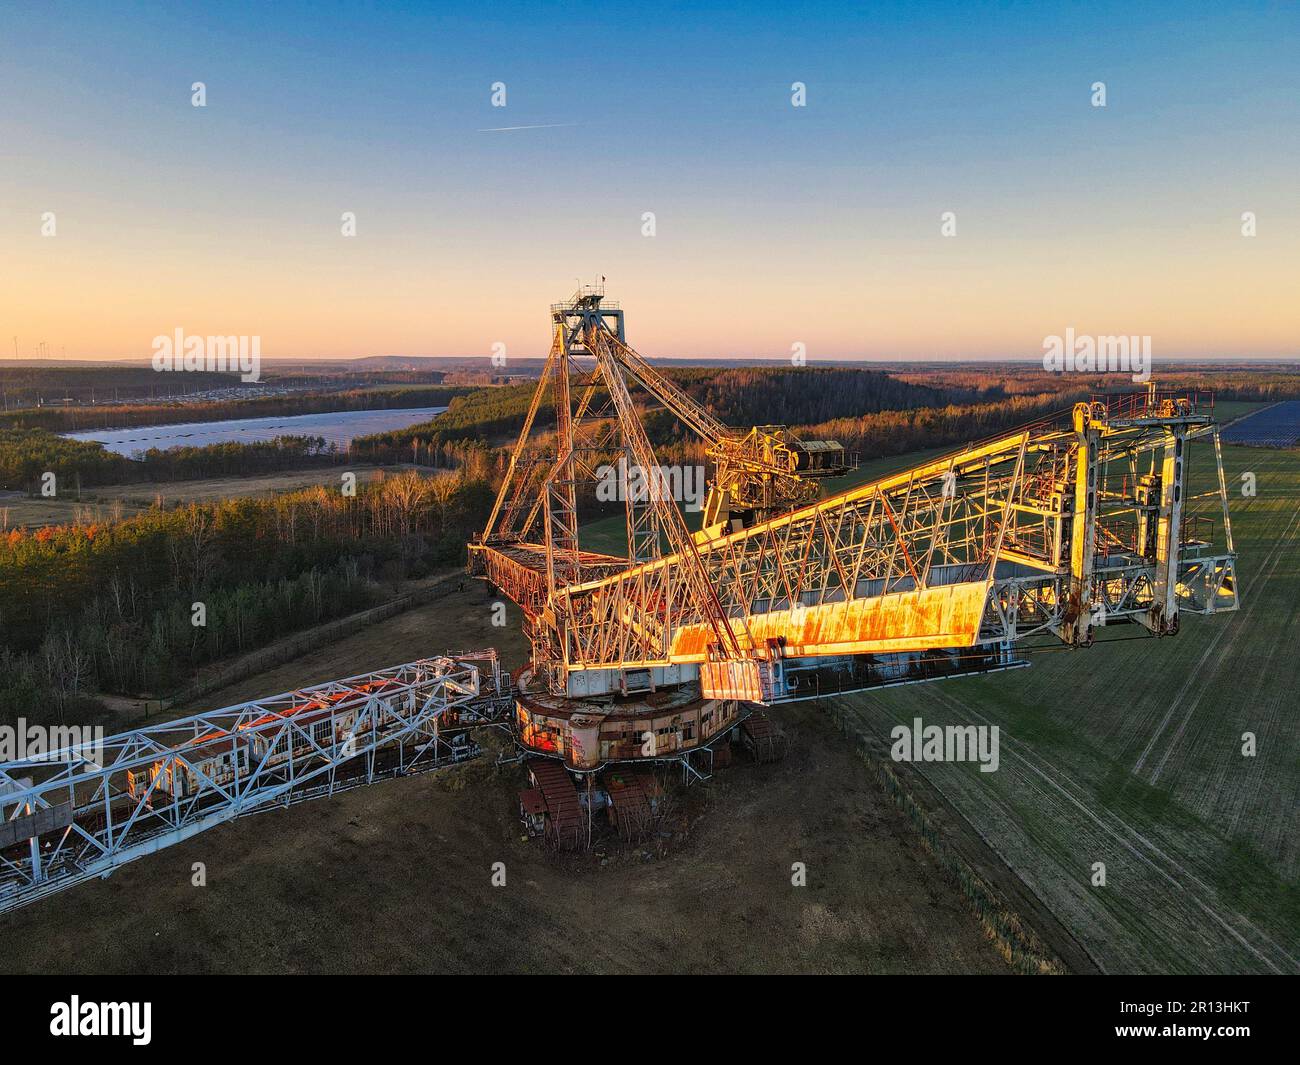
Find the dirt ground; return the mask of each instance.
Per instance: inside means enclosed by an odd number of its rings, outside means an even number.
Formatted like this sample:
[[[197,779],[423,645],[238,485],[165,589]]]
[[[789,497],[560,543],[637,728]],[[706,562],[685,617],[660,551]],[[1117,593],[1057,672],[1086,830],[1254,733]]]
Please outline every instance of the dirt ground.
[[[522,633],[520,612],[511,601],[489,596],[483,582],[466,577],[451,583],[444,596],[395,616],[215,692],[185,708],[172,708],[171,717],[180,712],[196,713],[439,654],[497,648],[504,665],[513,668],[527,659],[529,649]],[[505,604],[507,624],[503,627],[492,626],[494,602]],[[429,580],[443,581],[447,576],[440,572]]]
[[[700,815],[689,836],[660,858],[641,854],[557,858],[522,836],[514,813],[521,768],[496,769],[488,758],[448,772],[388,782],[238,821],[131,864],[106,881],[90,882],[0,919],[0,969],[9,972],[191,973],[424,972],[1009,972],[955,887],[923,847],[910,823],[884,796],[845,741],[813,707],[786,707],[778,715],[793,741],[785,762],[760,768],[741,758],[689,801]],[[466,588],[203,700],[215,706],[447,650],[497,645],[514,665],[524,652],[513,608],[507,629],[491,627],[491,600],[478,582]],[[806,864],[807,887],[791,886],[792,864]],[[207,886],[191,886],[194,862],[205,865]],[[506,886],[492,887],[492,866],[505,863]]]
[[[309,469],[243,477],[230,477],[87,487],[79,493],[69,487],[54,498],[29,497],[19,491],[0,494],[0,529],[66,524],[78,521],[110,521],[149,510],[160,498],[164,506],[193,502],[214,502],[231,498],[268,496],[321,485],[337,486],[344,470],[356,473],[359,483],[367,483],[386,471],[389,476],[403,468],[398,466],[350,465]]]

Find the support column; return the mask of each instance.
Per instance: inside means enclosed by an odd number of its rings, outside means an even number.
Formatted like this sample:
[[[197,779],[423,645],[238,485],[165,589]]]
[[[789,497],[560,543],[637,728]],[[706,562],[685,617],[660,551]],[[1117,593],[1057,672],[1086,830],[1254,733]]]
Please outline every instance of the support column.
[[[1171,430],[1163,453],[1160,500],[1155,532],[1155,563],[1152,606],[1139,620],[1154,633],[1161,636],[1178,630],[1177,582],[1184,496],[1183,475],[1186,443],[1184,429],[1180,427]]]
[[[1088,645],[1092,638],[1092,586],[1097,524],[1097,472],[1100,431],[1097,424],[1092,420],[1090,404],[1080,403],[1075,406],[1073,414],[1077,445],[1075,457],[1074,502],[1071,525],[1070,588],[1070,608],[1060,634],[1065,642],[1077,645]]]

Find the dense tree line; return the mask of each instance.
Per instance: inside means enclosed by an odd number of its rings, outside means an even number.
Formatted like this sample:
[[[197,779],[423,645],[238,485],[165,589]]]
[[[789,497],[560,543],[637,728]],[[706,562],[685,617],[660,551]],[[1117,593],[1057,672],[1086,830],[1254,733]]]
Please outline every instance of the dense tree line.
[[[144,400],[161,395],[190,393],[231,387],[240,384],[239,374],[199,371],[164,378],[150,366],[61,366],[17,365],[0,368],[0,395],[3,407],[34,406],[40,401],[60,401],[66,398],[81,403],[107,400],[115,396],[129,400]]]
[[[345,463],[348,458],[346,451],[320,437],[282,436],[269,441],[229,442],[200,446],[184,446],[166,449],[150,449],[132,464],[132,475],[127,481],[180,481],[204,478],[250,476],[292,469],[304,469]]]
[[[111,719],[111,714],[96,696],[89,664],[79,647],[66,636],[50,639],[36,652],[21,652],[0,645],[0,725],[12,726],[21,718],[32,724],[64,722],[92,724]]]
[[[368,555],[379,563],[396,560],[410,565],[452,560],[461,556],[465,540],[492,497],[485,473],[476,479],[449,473],[428,477],[408,471],[357,487],[354,495],[347,495],[341,486],[312,488],[266,498],[242,497],[166,510],[154,509],[118,521],[12,530],[0,537],[0,641],[9,646],[34,647],[46,630],[76,615],[95,597],[109,596],[135,606],[152,603],[157,596],[286,577],[351,556]]]
[[[996,398],[998,393],[1009,396],[1072,392],[1096,393],[1141,391],[1146,385],[1133,382],[1131,375],[1120,373],[1108,374],[1052,373],[1035,364],[1022,365],[966,363],[896,371],[895,376],[909,383],[930,385],[942,389],[985,389],[985,398]],[[1285,399],[1300,399],[1300,367],[1293,365],[1252,365],[1234,366],[1219,364],[1165,366],[1156,364],[1154,378],[1160,391],[1181,391],[1200,390],[1213,392],[1217,399],[1250,402],[1269,402]]]
[[[0,488],[38,493],[45,473],[54,473],[56,495],[65,497],[83,487],[247,475],[336,464],[346,460],[346,453],[319,437],[285,436],[262,442],[228,442],[203,446],[183,446],[164,450],[150,449],[138,459],[125,458],[97,443],[73,440],[42,430],[0,429]]]
[[[878,449],[908,450],[933,425],[931,415],[905,416],[907,411],[968,410],[1009,400],[1136,388],[1125,375],[1098,375],[1092,379],[1049,373],[1035,367],[994,366],[984,370],[965,365],[902,375],[839,367],[802,368],[744,367],[732,369],[675,368],[665,372],[698,402],[731,425],[784,424],[796,427],[834,426],[847,446],[872,454]],[[487,388],[448,385],[282,396],[166,409],[189,418],[199,409],[205,418],[449,404],[446,411],[419,425],[354,439],[347,459],[354,462],[413,463],[438,468],[493,467],[493,450],[510,444],[521,426],[536,387],[534,381]],[[0,428],[0,487],[34,489],[36,479],[47,470],[82,486],[269,472],[338,462],[339,454],[309,441],[287,439],[267,444],[226,444],[149,453],[141,463],[35,431],[26,434]],[[1212,367],[1161,378],[1161,387],[1214,388],[1223,399],[1268,400],[1300,396],[1300,375],[1283,370],[1253,373]],[[685,455],[697,449],[689,430],[639,392],[638,399],[649,438],[657,446]],[[554,427],[554,403],[544,395],[535,424],[540,432]],[[130,407],[128,418],[156,419],[159,408]],[[896,426],[901,434],[891,440],[881,435],[880,425]],[[36,413],[53,420],[79,412],[51,410]],[[962,432],[970,418],[964,413],[953,431]],[[1012,401],[1004,409],[1016,415],[1023,408]],[[875,422],[875,414],[893,411],[896,416]]]
[[[39,646],[29,651],[6,647],[0,660],[0,721],[11,721],[22,714],[34,721],[42,716],[62,720],[76,712],[92,710],[94,692],[162,693],[181,685],[202,665],[264,646],[285,634],[371,606],[381,598],[362,559],[348,558],[329,566],[309,569],[292,577],[199,590],[200,600],[173,596],[154,607],[133,612],[131,600],[115,593],[91,600],[80,614],[47,631]],[[195,625],[195,603],[202,602],[203,625]]]
[[[44,473],[53,472],[58,480],[73,485],[78,477],[83,484],[106,484],[129,480],[132,463],[124,457],[109,451],[100,444],[69,439],[41,429],[9,429],[0,429],[0,489],[37,491]]]
[[[864,459],[896,455],[929,448],[957,446],[993,435],[1071,408],[1073,404],[1087,398],[1083,391],[1011,397],[998,402],[884,411],[859,418],[841,418],[800,428],[800,435],[807,439],[833,439]]]
[[[675,369],[667,375],[726,424],[745,427],[760,424],[802,425],[885,410],[965,402],[981,397],[982,389],[967,387],[940,387],[908,382],[881,372],[841,367],[774,368],[741,367],[723,370]]]
[[[1162,375],[1159,383],[1162,389],[1201,389],[1213,392],[1215,400],[1250,402],[1270,402],[1300,399],[1300,373],[1280,371],[1275,372],[1246,369],[1216,368],[1212,370]]]
[[[0,708],[29,706],[33,682],[61,707],[98,689],[156,692],[182,682],[199,664],[258,646],[295,629],[351,612],[375,600],[379,583],[423,576],[433,566],[461,559],[466,541],[482,522],[492,498],[485,471],[477,480],[450,473],[429,477],[407,471],[344,493],[341,488],[317,488],[264,499],[244,498],[145,513],[119,521],[11,531],[0,539],[0,642],[16,667],[0,677]],[[191,624],[196,601],[206,605],[206,626]]]
[[[746,367],[733,369],[674,368],[663,372],[697,402],[731,425],[774,424],[796,425],[889,409],[968,401],[982,394],[968,387],[936,388],[901,381],[884,373],[848,368],[799,368]],[[508,445],[522,425],[537,385],[534,381],[478,390],[452,401],[448,410],[427,422],[354,440],[351,447],[356,458],[371,461],[409,460],[413,442],[417,440],[452,460],[469,450]],[[645,392],[634,393],[652,442],[661,446],[686,437],[690,432],[671,415],[655,406]],[[534,431],[555,427],[554,401],[548,390],[540,401]],[[600,409],[605,390],[599,389],[592,408]]]

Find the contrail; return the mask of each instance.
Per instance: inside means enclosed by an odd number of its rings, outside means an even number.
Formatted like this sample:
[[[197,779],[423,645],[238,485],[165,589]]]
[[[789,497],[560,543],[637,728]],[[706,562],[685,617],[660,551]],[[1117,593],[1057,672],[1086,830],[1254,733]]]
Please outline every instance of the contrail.
[[[580,125],[574,121],[567,123],[540,124],[534,125],[526,125],[480,129],[476,132],[505,132],[536,129],[570,127]]]

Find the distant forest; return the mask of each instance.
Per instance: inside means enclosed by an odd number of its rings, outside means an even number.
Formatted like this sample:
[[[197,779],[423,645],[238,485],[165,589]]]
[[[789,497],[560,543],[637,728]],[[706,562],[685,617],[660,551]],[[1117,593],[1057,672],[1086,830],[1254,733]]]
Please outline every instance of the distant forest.
[[[38,492],[44,474],[53,473],[56,493],[62,497],[81,489],[103,485],[251,475],[337,464],[347,455],[318,437],[283,436],[271,441],[243,443],[229,442],[196,447],[185,446],[163,450],[149,449],[140,459],[130,459],[93,442],[71,440],[43,430],[0,429],[0,489]]]
[[[57,434],[91,428],[88,423],[103,418],[102,425],[116,427],[344,411],[444,406],[479,390],[466,386],[435,385],[323,393],[301,393],[222,402],[215,401],[163,407],[137,406],[82,408],[47,408],[0,415],[0,489],[36,492],[40,475],[52,471],[64,487],[180,480],[270,472],[341,462],[345,455],[318,438],[284,436],[270,443],[228,443],[148,451],[138,460],[115,454],[97,443],[67,439]]]
[[[725,422],[739,426],[758,424],[808,425],[834,418],[847,418],[892,409],[903,409],[995,399],[1005,395],[997,384],[983,389],[964,386],[938,388],[902,381],[883,373],[858,369],[745,367],[725,370],[691,368],[666,370],[665,375]],[[353,441],[353,453],[370,461],[398,460],[410,454],[411,442],[418,439],[436,449],[449,442],[456,448],[501,446],[510,442],[522,425],[536,386],[535,381],[476,391],[452,402],[447,412],[425,423]],[[643,395],[637,394],[652,442],[662,446],[685,438],[689,431],[666,413],[651,407]],[[554,407],[549,394],[543,398],[535,425],[542,429],[555,428]]]
[[[0,410],[57,406],[69,400],[78,405],[108,405],[157,401],[217,390],[240,390],[255,396],[262,384],[304,391],[364,388],[368,386],[415,385],[438,385],[446,379],[445,371],[400,369],[388,371],[316,364],[311,370],[264,366],[261,383],[244,383],[238,373],[201,371],[159,374],[150,365],[131,366],[107,365],[0,365]]]
[[[378,582],[425,576],[431,567],[457,561],[492,500],[485,469],[429,478],[409,471],[358,488],[354,497],[337,487],[309,489],[265,499],[244,498],[143,513],[123,520],[26,531],[15,529],[0,537],[0,722],[24,713],[31,720],[88,710],[97,691],[165,693],[186,680],[199,665],[261,646],[285,634],[371,605],[379,596]],[[205,604],[206,625],[193,625],[193,603]]]
[[[148,366],[20,366],[0,367],[0,402],[4,410],[24,406],[35,407],[38,402],[55,403],[68,398],[78,403],[143,400],[239,386],[239,374],[200,371],[181,374],[160,374]]]
[[[0,411],[0,428],[37,428],[60,432],[73,432],[141,426],[214,421],[242,418],[290,416],[341,411],[392,409],[445,406],[454,399],[477,391],[472,385],[405,385],[397,387],[304,391],[279,394],[168,403],[99,403],[93,406],[47,406]]]
[[[345,461],[386,464],[411,462],[436,468],[460,467],[469,459],[510,445],[520,429],[536,385],[528,382],[499,386],[435,385],[309,393],[159,407],[45,409],[0,415],[0,488],[35,492],[40,474],[53,471],[63,486],[165,481],[279,471]],[[735,369],[675,368],[666,374],[700,403],[730,425],[787,424],[809,438],[835,439],[864,458],[962,442],[1068,405],[1094,391],[1134,389],[1123,374],[1086,380],[1021,367],[978,373],[968,368],[899,375],[853,368],[740,367]],[[286,438],[266,444],[226,444],[148,452],[140,461],[120,457],[95,444],[71,441],[56,435],[97,417],[122,426],[178,419],[202,420],[334,411],[445,405],[450,409],[424,423],[355,440],[346,454],[308,438]],[[1248,373],[1229,368],[1162,377],[1162,387],[1214,388],[1221,398],[1264,401],[1300,397],[1300,374],[1276,370]],[[688,429],[643,396],[638,397],[648,434],[666,462],[699,461],[704,450]],[[548,394],[539,408],[537,429],[554,429],[554,410]]]

